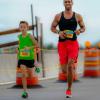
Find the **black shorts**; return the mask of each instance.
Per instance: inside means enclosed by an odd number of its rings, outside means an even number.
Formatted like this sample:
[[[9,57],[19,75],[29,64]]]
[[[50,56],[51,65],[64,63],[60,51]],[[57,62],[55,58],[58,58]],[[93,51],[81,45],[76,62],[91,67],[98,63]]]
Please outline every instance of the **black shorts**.
[[[20,65],[24,65],[28,68],[33,68],[34,66],[34,60],[18,60],[18,66],[20,69]]]

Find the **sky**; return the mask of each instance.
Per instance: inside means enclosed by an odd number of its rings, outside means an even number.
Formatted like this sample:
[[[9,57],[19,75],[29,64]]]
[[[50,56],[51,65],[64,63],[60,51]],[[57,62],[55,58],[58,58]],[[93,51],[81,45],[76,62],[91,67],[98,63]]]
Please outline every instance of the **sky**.
[[[64,0],[0,0],[0,13],[1,11],[0,18],[0,31],[4,31],[8,29],[15,28],[17,28],[19,24],[20,20],[27,20],[29,24],[33,23],[31,21],[31,16],[30,5],[32,4],[34,8],[34,15],[39,17],[40,18],[40,22],[43,23],[43,34],[44,40],[43,38],[44,44],[49,44],[54,43],[52,44],[57,45],[58,40],[58,36],[56,35],[50,31],[50,27],[53,19],[55,15],[56,14],[64,10],[63,1]],[[100,12],[100,1],[98,0],[72,0],[74,1],[73,10],[74,11],[81,14],[83,18],[84,22],[86,26],[86,31],[79,36],[78,37],[79,44],[83,47],[85,42],[86,41],[88,40],[93,43],[100,41]],[[3,43],[11,41],[16,41],[17,39],[17,34],[12,35],[0,36],[0,43]]]

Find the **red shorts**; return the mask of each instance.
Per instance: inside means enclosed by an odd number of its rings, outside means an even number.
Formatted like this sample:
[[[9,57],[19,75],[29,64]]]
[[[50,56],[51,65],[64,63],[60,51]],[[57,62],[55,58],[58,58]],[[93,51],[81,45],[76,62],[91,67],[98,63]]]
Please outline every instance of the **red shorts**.
[[[75,41],[68,40],[63,42],[58,42],[58,52],[59,56],[60,64],[67,64],[69,59],[74,59],[76,64],[77,62],[78,55],[79,47],[77,40]]]

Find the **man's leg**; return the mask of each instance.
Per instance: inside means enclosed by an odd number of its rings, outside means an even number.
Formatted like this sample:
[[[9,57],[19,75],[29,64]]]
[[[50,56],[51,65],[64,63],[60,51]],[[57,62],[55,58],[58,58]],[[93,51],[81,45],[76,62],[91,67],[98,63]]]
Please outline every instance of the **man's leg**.
[[[65,79],[67,79],[67,77],[66,78],[67,75],[66,76],[67,73],[67,63],[68,61],[67,56],[66,43],[67,42],[59,42],[58,45],[58,49],[59,59],[60,63],[61,73],[64,74],[65,78],[66,77]],[[66,80],[66,81],[67,81],[68,80]]]
[[[66,91],[66,97],[68,98],[72,97],[72,92],[71,92],[73,80],[74,74],[74,62],[76,62],[72,59],[70,59],[68,60],[67,71],[67,75],[68,87]]]
[[[61,71],[65,74],[67,74],[67,64],[61,64]]]
[[[67,74],[68,86],[68,90],[71,90],[73,81],[74,73],[75,72],[74,63],[75,61],[73,59],[69,59],[68,61],[67,70]]]
[[[68,82],[68,88],[66,92],[66,95],[69,97],[73,96],[72,95],[71,91],[72,87],[73,80],[74,76],[75,68],[75,63],[77,63],[78,52],[79,48],[78,43],[77,41],[72,42],[72,41],[69,43],[68,48],[69,46],[68,51],[68,59],[67,72],[68,78],[67,76]],[[70,44],[71,42],[72,44],[71,46]]]

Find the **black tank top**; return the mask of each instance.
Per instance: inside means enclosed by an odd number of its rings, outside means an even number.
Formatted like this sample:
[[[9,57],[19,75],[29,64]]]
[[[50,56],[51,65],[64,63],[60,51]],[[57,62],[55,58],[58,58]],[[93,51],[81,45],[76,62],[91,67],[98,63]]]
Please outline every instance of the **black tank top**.
[[[75,31],[77,27],[77,21],[75,17],[75,12],[73,12],[73,16],[69,19],[66,19],[64,16],[64,11],[63,13],[62,11],[60,20],[58,24],[60,31],[69,30]],[[73,38],[69,38],[61,39],[59,36],[59,41],[72,40],[73,41],[77,39],[77,37],[75,33],[74,32]]]

